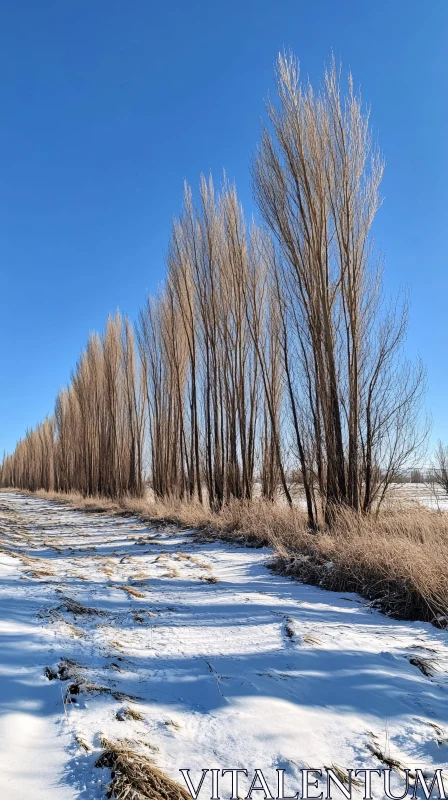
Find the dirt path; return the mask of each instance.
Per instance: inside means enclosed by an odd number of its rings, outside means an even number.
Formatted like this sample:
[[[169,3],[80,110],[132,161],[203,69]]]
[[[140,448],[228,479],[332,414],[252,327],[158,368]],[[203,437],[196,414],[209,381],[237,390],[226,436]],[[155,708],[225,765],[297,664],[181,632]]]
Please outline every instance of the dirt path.
[[[445,766],[448,754],[448,634],[426,624],[394,622],[372,610],[355,595],[339,595],[277,577],[266,568],[270,552],[202,541],[192,533],[169,529],[152,530],[136,520],[81,513],[48,501],[2,493],[0,497],[0,798],[25,800],[105,797],[110,771],[93,766],[102,749],[100,736],[128,741],[153,757],[160,768],[179,781],[179,768],[189,767],[196,779],[202,768],[262,767],[276,794],[275,767],[286,769],[287,794],[297,790],[299,768],[337,765],[356,769],[383,766],[381,759],[393,758],[406,768]],[[231,791],[223,779],[221,796],[226,799]],[[206,782],[199,798],[211,797]]]

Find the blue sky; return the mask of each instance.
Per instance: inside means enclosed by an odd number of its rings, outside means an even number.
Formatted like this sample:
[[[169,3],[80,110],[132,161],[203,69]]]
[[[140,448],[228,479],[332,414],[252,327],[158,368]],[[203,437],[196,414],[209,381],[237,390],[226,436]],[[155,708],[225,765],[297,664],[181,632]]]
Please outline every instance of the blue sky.
[[[313,81],[319,80],[332,52],[354,76],[372,110],[371,121],[387,162],[383,186],[384,204],[375,224],[375,241],[385,260],[386,290],[392,292],[409,285],[412,299],[411,322],[406,348],[410,355],[419,351],[428,368],[427,406],[434,419],[433,439],[448,437],[446,342],[448,282],[446,233],[448,218],[448,154],[446,133],[448,120],[448,0],[188,0],[119,2],[115,0],[3,0],[0,12],[0,449],[10,450],[19,436],[52,410],[57,389],[65,384],[91,329],[102,329],[109,311],[119,308],[134,319],[147,293],[155,290],[164,276],[164,259],[172,217],[180,208],[184,178],[196,186],[201,172],[212,170],[217,181],[223,168],[236,183],[248,216],[253,212],[248,164],[258,138],[265,99],[273,87],[273,65],[279,49],[292,48]]]

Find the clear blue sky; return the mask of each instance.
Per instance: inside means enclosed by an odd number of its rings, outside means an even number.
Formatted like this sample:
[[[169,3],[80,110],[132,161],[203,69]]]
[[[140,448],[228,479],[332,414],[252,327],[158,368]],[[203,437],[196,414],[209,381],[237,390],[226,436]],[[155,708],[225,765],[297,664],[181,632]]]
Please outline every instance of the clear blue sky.
[[[278,50],[291,47],[301,60],[302,70],[317,82],[332,51],[352,73],[372,111],[372,123],[388,163],[382,190],[386,200],[375,224],[375,240],[385,257],[387,291],[410,284],[412,305],[407,351],[420,352],[428,368],[429,387],[427,405],[434,418],[433,439],[448,438],[448,377],[447,373],[448,253],[445,240],[448,220],[448,70],[448,0],[172,0],[164,3],[147,0],[2,0],[0,14],[0,449],[11,449],[19,435],[52,410],[57,389],[65,384],[91,329],[102,329],[108,312],[119,308],[134,319],[147,291],[154,291],[164,275],[164,258],[172,216],[179,211],[184,177],[196,187],[200,172],[212,169],[217,181],[223,168],[235,180],[249,216],[253,212],[247,163],[258,139],[264,100],[273,87],[273,64]]]

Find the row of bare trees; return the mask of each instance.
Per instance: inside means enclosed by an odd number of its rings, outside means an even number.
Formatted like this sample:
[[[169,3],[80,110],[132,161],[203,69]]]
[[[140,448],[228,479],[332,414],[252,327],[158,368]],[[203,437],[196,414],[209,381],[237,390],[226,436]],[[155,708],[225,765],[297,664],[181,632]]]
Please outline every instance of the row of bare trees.
[[[211,506],[218,509],[229,497],[250,499],[253,492],[258,426],[262,406],[259,362],[248,316],[246,292],[253,264],[253,255],[242,211],[234,188],[225,185],[220,196],[216,196],[212,181],[201,180],[199,208],[194,206],[190,190],[186,187],[184,207],[181,215],[174,225],[169,249],[166,285],[158,298],[149,300],[139,319],[138,334],[142,372],[145,377],[149,418],[152,486],[160,498],[172,494],[203,499],[204,491]]]
[[[53,417],[46,420],[31,431],[19,442],[13,455],[5,457],[1,469],[1,484],[34,490],[39,488],[64,492],[77,491],[87,496],[100,495],[115,497],[127,494],[138,496],[143,492],[144,405],[136,359],[133,331],[129,321],[117,315],[109,319],[103,338],[93,333],[72,375],[70,387],[58,394]]]
[[[350,78],[346,94],[342,94],[339,71],[332,64],[318,93],[301,81],[298,64],[292,56],[279,56],[277,74],[278,102],[268,104],[268,121],[252,165],[253,192],[261,213],[261,225],[247,225],[234,187],[225,182],[218,194],[211,179],[201,179],[198,203],[186,186],[182,213],[174,223],[168,252],[166,281],[157,298],[149,298],[136,325],[137,354],[128,320],[110,319],[104,337],[92,336],[66,391],[60,393],[53,418],[29,433],[2,465],[2,484],[115,496],[142,493],[146,475],[157,497],[196,498],[216,509],[232,498],[251,501],[258,477],[262,496],[274,501],[280,492],[290,505],[294,499],[293,473],[300,479],[311,529],[323,517],[330,524],[339,506],[367,513],[379,504],[397,472],[403,468],[425,439],[418,419],[425,379],[422,364],[410,365],[401,355],[408,317],[407,302],[385,306],[381,288],[381,270],[372,257],[371,226],[379,206],[383,161],[371,138],[369,122]]]

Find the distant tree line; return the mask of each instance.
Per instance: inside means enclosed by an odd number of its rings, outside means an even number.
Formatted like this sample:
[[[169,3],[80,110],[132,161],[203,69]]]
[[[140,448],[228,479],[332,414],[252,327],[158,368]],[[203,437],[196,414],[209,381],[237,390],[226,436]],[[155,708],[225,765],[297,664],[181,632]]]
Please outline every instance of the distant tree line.
[[[404,360],[402,349],[408,318],[407,300],[386,305],[382,294],[381,265],[374,263],[370,230],[380,203],[379,190],[384,162],[371,136],[368,118],[349,78],[347,92],[342,92],[339,73],[333,62],[318,93],[301,80],[297,61],[291,56],[279,56],[277,72],[278,102],[267,104],[268,119],[251,170],[254,195],[260,211],[260,224],[247,224],[234,186],[225,181],[218,193],[211,178],[202,177],[197,204],[186,185],[182,211],[172,228],[165,284],[157,297],[148,298],[135,327],[118,315],[108,321],[104,336],[92,335],[66,390],[59,393],[53,416],[26,435],[1,465],[1,485],[114,497],[143,495],[147,478],[157,498],[194,499],[217,510],[232,499],[251,501],[258,480],[262,497],[274,502],[280,494],[292,505],[295,482],[303,490],[310,528],[315,529],[322,518],[330,525],[340,505],[368,514],[382,500],[390,484],[426,438],[418,419],[424,387],[424,367]]]
[[[143,457],[145,414],[145,406],[136,359],[133,330],[128,320],[123,320],[118,313],[115,318],[109,318],[103,338],[93,333],[72,375],[69,388],[58,393],[54,415],[29,432],[17,445],[14,453],[4,459],[1,469],[2,484],[32,490],[41,489],[65,492],[77,491],[86,496],[101,495],[116,497],[124,494],[141,495],[143,491]]]

